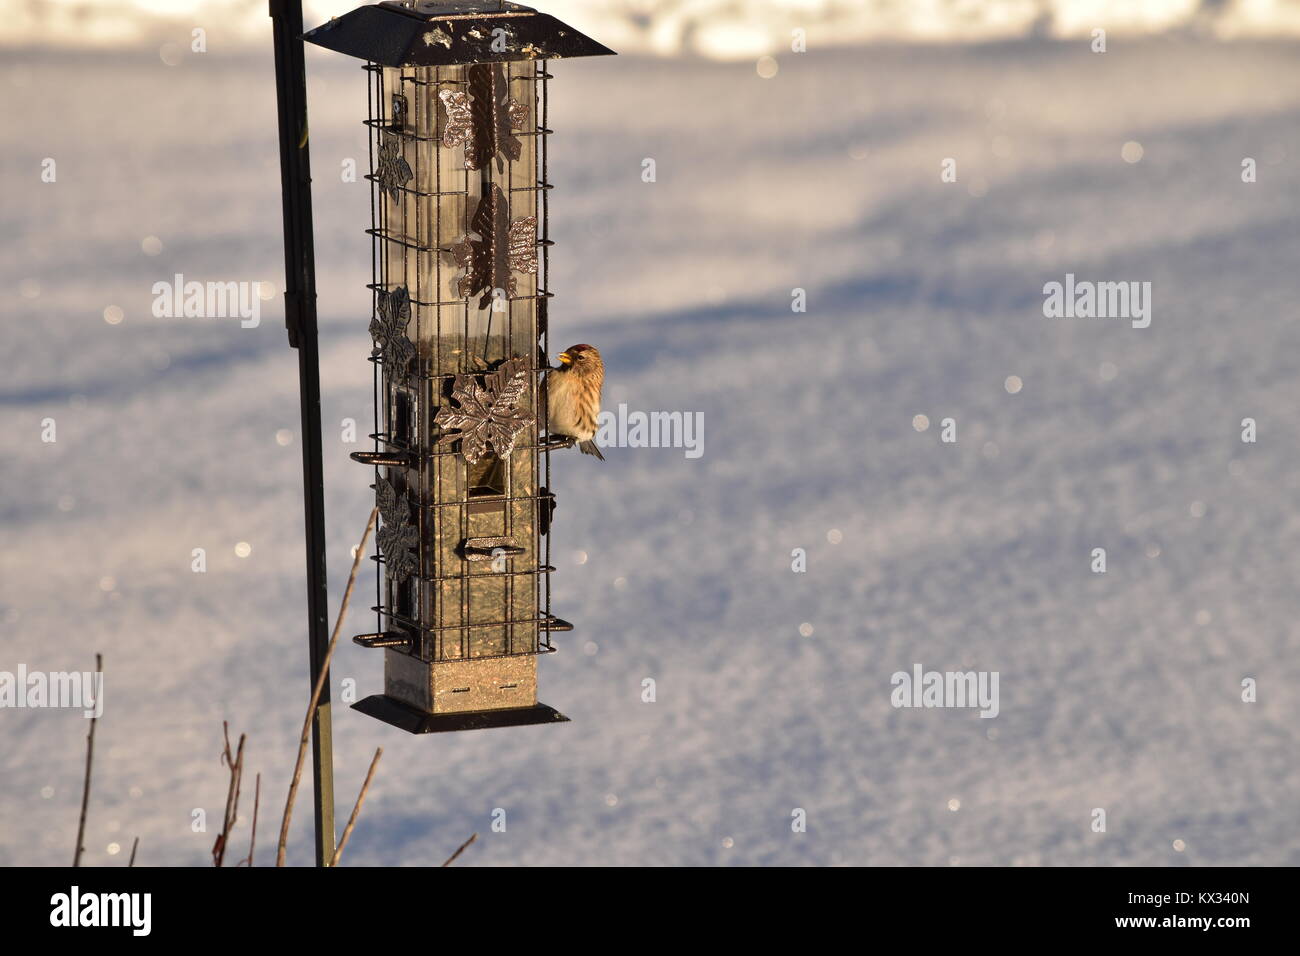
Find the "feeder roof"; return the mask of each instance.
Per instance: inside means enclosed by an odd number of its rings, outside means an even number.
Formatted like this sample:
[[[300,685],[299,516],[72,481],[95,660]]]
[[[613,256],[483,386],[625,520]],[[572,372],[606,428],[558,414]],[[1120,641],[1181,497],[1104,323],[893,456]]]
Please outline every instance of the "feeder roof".
[[[413,3],[385,2],[363,6],[303,34],[304,41],[389,67],[430,66],[614,54],[611,50],[551,16],[522,5],[501,0],[417,0]],[[494,41],[502,37],[496,30],[504,30],[505,49],[493,50]]]

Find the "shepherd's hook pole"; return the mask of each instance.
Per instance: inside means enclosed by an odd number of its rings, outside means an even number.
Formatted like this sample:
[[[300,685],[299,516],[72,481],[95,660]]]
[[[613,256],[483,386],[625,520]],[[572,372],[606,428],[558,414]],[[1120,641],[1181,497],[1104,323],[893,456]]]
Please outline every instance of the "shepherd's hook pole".
[[[304,490],[310,677],[313,688],[322,668],[330,637],[328,622],[319,365],[304,53],[301,0],[269,0],[270,15],[273,20],[285,252],[285,308],[289,345],[298,350]],[[335,850],[330,684],[327,676],[312,730],[316,866],[327,866]]]

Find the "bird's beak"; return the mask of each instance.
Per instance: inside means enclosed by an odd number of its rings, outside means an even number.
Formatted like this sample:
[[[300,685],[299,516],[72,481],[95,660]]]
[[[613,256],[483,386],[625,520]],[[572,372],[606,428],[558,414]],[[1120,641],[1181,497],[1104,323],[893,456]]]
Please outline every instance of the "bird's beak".
[[[557,357],[559,362],[563,365],[567,366],[572,364],[573,360],[568,352],[562,352]]]

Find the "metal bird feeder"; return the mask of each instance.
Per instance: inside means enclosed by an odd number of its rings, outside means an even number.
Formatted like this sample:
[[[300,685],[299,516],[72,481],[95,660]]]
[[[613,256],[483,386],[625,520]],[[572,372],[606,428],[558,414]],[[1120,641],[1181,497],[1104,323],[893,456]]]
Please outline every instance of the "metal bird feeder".
[[[549,489],[549,451],[565,441],[548,435],[538,392],[547,362],[548,251],[547,60],[613,53],[569,26],[527,7],[495,0],[453,0],[366,5],[304,34],[303,40],[363,60],[370,87],[369,114],[373,316],[374,448],[351,456],[371,468],[380,516],[375,629],[352,640],[384,654],[384,693],[360,700],[354,708],[415,734],[568,720],[537,699],[537,660],[555,649],[551,635],[573,627],[551,613],[550,523],[556,500]]]

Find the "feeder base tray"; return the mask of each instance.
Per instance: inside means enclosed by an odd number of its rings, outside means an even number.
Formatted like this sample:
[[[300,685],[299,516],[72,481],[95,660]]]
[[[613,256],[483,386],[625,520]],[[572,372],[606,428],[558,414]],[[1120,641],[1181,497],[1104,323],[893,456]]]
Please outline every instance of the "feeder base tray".
[[[469,712],[430,714],[385,695],[372,695],[352,705],[354,709],[413,734],[422,734],[565,722],[570,719],[551,707],[541,703],[528,707]]]

